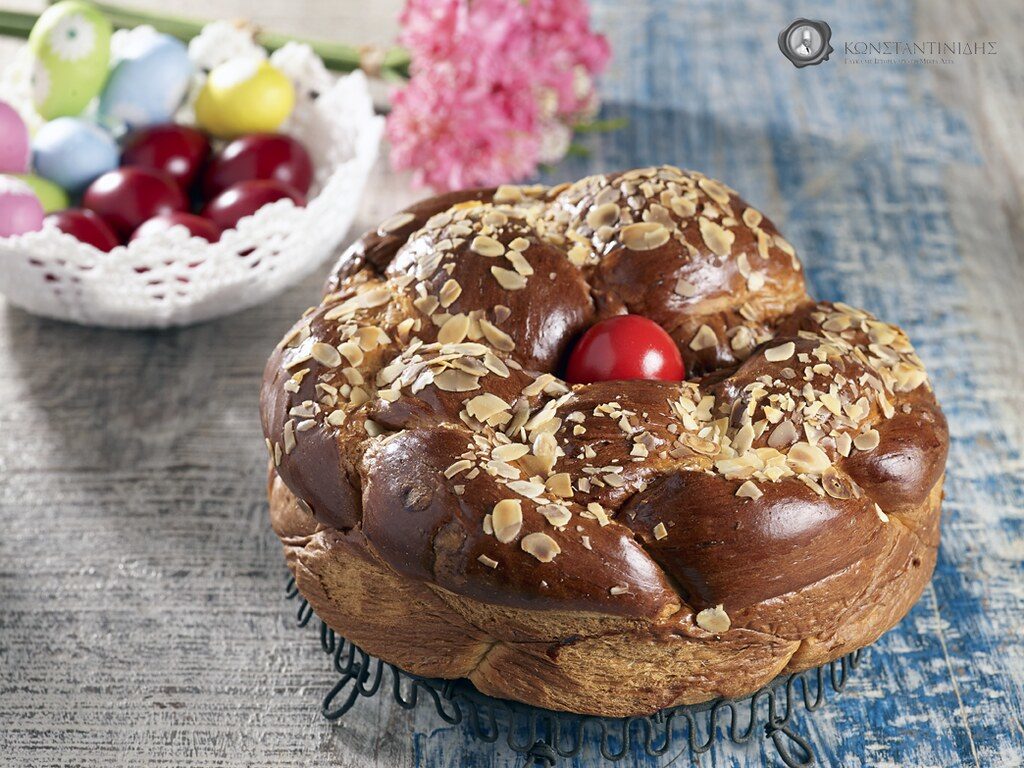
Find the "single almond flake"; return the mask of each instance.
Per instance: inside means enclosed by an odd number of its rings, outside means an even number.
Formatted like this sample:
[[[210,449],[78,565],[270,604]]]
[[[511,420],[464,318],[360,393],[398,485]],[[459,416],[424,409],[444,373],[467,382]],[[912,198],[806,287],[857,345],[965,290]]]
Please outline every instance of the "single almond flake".
[[[765,359],[769,362],[781,362],[792,358],[795,352],[795,343],[791,341],[775,347],[766,349],[764,353]]]
[[[514,499],[505,499],[498,502],[494,507],[491,514],[491,524],[496,538],[502,543],[508,543],[514,540],[521,530],[523,518],[521,501]]]
[[[488,342],[500,351],[509,352],[515,350],[515,344],[511,337],[491,323],[486,320],[480,320],[480,328]]]
[[[491,273],[502,288],[512,291],[516,290],[520,290],[526,287],[527,281],[525,277],[517,272],[506,268],[495,266],[490,267]]]
[[[467,334],[469,329],[469,317],[465,314],[460,313],[452,316],[444,322],[438,332],[437,339],[440,344],[458,344],[465,340]]]
[[[520,544],[523,550],[537,559],[541,562],[547,563],[552,561],[561,551],[557,542],[551,537],[545,533],[541,532],[534,532],[523,537]]]
[[[694,351],[699,351],[717,346],[718,342],[717,336],[712,328],[705,324],[701,325],[694,337],[689,344],[689,348]]]
[[[735,495],[742,498],[749,498],[753,500],[759,499],[764,494],[754,482],[747,480],[740,485]]]
[[[407,212],[403,212],[394,215],[384,220],[378,227],[377,232],[381,236],[391,233],[405,226],[415,220],[414,214]]]
[[[719,256],[725,256],[731,253],[732,246],[735,239],[735,234],[702,215],[698,220],[701,234],[704,242],[713,253]]]
[[[586,223],[591,229],[596,230],[604,226],[610,226],[614,224],[618,221],[620,214],[619,206],[613,202],[610,202],[592,207],[586,216]]]
[[[762,214],[756,209],[748,207],[744,211],[742,215],[742,220],[749,228],[753,229],[759,226],[763,219]]]
[[[336,348],[329,344],[322,342],[316,342],[312,345],[311,352],[312,358],[326,367],[330,368],[334,368],[338,366],[342,363],[342,356]]]
[[[671,235],[669,230],[660,223],[652,222],[637,222],[623,227],[620,232],[620,238],[623,245],[630,250],[637,251],[644,251],[653,250],[660,247],[669,241]]]
[[[709,632],[717,634],[728,631],[731,626],[731,621],[722,604],[718,604],[712,608],[708,608],[699,612],[696,617],[696,622],[699,627]]]
[[[661,540],[667,538],[668,534],[667,528],[663,522],[659,522],[653,529],[653,534],[656,540]]]
[[[472,241],[470,246],[471,250],[480,255],[487,257],[495,257],[500,256],[505,253],[505,246],[497,240],[487,235],[477,235]]]
[[[878,446],[880,442],[880,433],[874,429],[869,429],[859,434],[853,439],[853,445],[859,450],[864,451],[868,451],[872,450]]]
[[[480,554],[477,558],[479,562],[489,568],[496,569],[499,565],[498,561],[484,554]]]

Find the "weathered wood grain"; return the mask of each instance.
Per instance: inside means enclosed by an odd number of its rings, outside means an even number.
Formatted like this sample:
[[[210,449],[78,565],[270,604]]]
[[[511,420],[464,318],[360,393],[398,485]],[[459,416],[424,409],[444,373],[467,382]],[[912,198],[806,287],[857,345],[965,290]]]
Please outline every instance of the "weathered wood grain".
[[[842,766],[1014,766],[1024,764],[1024,460],[1024,312],[1024,163],[1018,154],[1024,143],[1024,8],[1012,2],[827,5],[813,12],[831,22],[836,39],[995,39],[999,55],[934,66],[847,65],[841,49],[823,66],[797,71],[778,54],[774,35],[803,8],[738,0],[715,4],[600,1],[595,8],[598,25],[611,35],[617,60],[604,85],[607,115],[628,117],[625,130],[584,139],[591,155],[563,164],[549,180],[653,162],[675,162],[722,177],[775,219],[801,251],[816,296],[859,304],[907,327],[930,369],[953,434],[943,544],[934,584],[903,624],[883,639],[843,696],[802,722],[823,764]],[[297,631],[283,599],[281,552],[267,525],[256,397],[260,371],[269,348],[316,293],[319,275],[259,308],[195,328],[159,333],[109,332],[38,320],[0,303],[0,764],[16,766],[352,766],[521,766],[509,750],[471,743],[462,727],[446,727],[425,708],[408,713],[382,699],[361,703],[339,724],[322,721],[318,702],[333,680],[311,630]],[[181,0],[181,13],[253,16],[278,29],[356,41],[389,39],[398,3],[289,3]],[[416,196],[406,181],[379,168],[359,221],[368,225]],[[758,744],[706,755],[701,765],[750,766],[772,759],[770,746]],[[650,759],[635,754],[633,766],[686,765],[687,754]],[[575,766],[600,765],[593,744]],[[0,41],[0,63],[14,49]]]

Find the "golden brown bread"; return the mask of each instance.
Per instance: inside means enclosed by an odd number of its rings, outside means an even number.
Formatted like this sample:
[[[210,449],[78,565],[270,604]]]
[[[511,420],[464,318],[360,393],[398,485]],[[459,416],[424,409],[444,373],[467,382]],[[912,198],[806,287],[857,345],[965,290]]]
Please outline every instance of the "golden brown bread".
[[[424,676],[467,677],[484,692],[557,709],[620,716],[753,691],[781,672],[817,665],[871,642],[903,617],[930,578],[938,545],[940,499],[949,434],[922,367],[903,331],[850,306],[810,301],[794,251],[763,216],[719,182],[668,166],[584,179],[572,185],[474,190],[427,200],[389,219],[344,254],[321,302],[295,325],[268,361],[260,403],[270,457],[270,514],[302,593],[328,624],[372,654]],[[570,387],[557,377],[572,341],[597,319],[629,311],[656,320],[677,341],[691,378],[683,382],[605,382]]]

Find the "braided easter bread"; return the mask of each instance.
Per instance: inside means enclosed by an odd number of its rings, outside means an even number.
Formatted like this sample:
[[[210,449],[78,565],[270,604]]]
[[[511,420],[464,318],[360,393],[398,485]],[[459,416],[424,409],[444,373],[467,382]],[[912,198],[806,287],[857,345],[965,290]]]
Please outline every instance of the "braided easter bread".
[[[395,215],[358,241],[341,259],[322,300],[293,327],[268,361],[260,403],[270,462],[270,515],[300,590],[327,624],[369,652],[417,674],[468,679],[486,693],[551,708],[604,715],[627,715],[753,691],[781,672],[815,666],[871,642],[901,619],[918,598],[934,567],[948,433],[921,364],[903,331],[851,306],[811,301],[796,254],[768,219],[719,182],[669,165],[591,177],[561,187],[503,187],[435,197]],[[689,377],[684,381],[608,381],[572,386],[558,377],[573,341],[596,321],[623,313],[643,315],[661,326],[678,345]]]

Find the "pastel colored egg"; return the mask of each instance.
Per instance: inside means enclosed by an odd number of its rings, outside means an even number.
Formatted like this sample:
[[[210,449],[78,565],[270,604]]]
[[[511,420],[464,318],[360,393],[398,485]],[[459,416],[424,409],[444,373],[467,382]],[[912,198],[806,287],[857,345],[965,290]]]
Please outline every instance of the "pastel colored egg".
[[[0,176],[0,237],[8,237],[38,230],[42,227],[44,215],[43,207],[29,186],[22,181],[10,176]]]
[[[14,176],[28,185],[39,200],[47,214],[62,210],[69,206],[69,199],[67,193],[60,187],[51,181],[32,174],[14,174]]]
[[[80,114],[100,92],[109,72],[111,24],[95,7],[79,0],[63,0],[48,8],[38,19],[29,36],[29,47],[34,55],[32,78],[34,100],[37,111],[46,119]]]
[[[33,163],[36,173],[72,193],[78,192],[99,176],[117,167],[119,156],[119,149],[113,138],[97,125],[78,118],[62,117],[47,123],[38,130],[32,143]]]
[[[28,130],[19,113],[12,107],[4,101],[0,101],[0,163],[0,173],[25,173],[29,170],[30,144]]]
[[[188,55],[186,46],[180,41],[166,34],[155,33],[132,36],[121,59],[114,65],[100,99],[98,114],[100,121],[109,124],[136,127],[170,122],[186,95],[194,69]]]
[[[195,110],[198,124],[214,135],[223,138],[231,138],[248,133],[274,133],[290,114],[294,106],[295,95],[291,80],[268,62],[243,56],[223,63],[211,71],[196,101]]]

